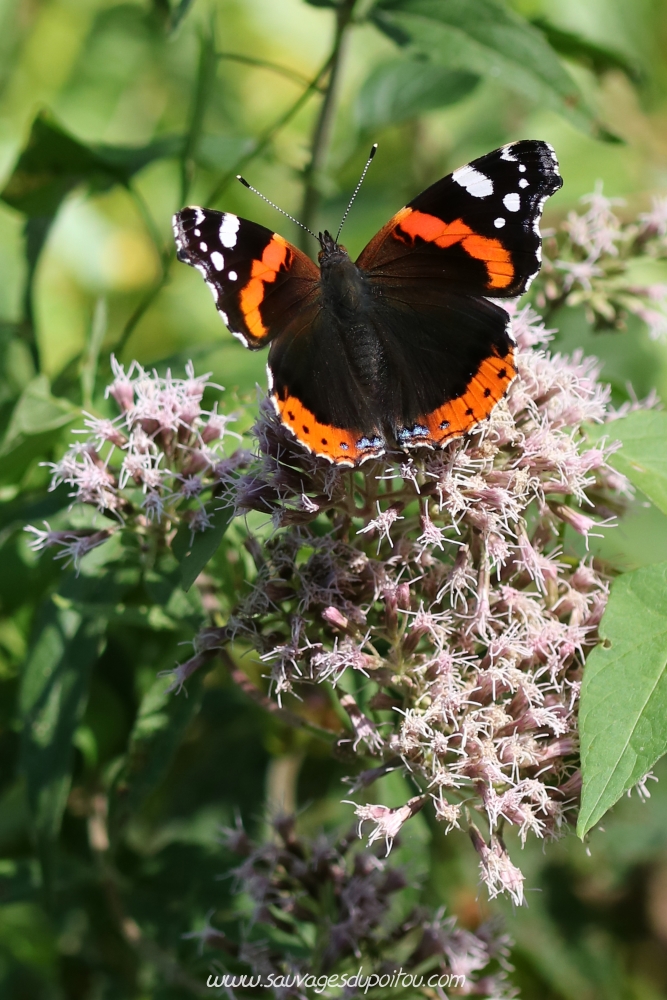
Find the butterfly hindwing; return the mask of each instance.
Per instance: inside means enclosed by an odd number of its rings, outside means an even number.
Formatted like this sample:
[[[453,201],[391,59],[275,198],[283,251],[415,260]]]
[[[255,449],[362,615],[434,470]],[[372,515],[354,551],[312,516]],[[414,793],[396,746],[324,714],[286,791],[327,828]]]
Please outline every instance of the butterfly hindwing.
[[[426,279],[445,281],[462,294],[513,297],[524,293],[539,270],[541,259],[540,219],[545,200],[562,186],[562,182],[553,148],[543,141],[525,140],[505,146],[474,161],[435,183],[398,212],[371,241],[357,260],[357,265],[379,279],[401,278],[422,281]]]
[[[281,336],[272,343],[267,366],[272,403],[283,423],[308,450],[339,465],[354,466],[384,453],[385,442],[380,429],[380,415],[372,395],[365,389],[358,370],[351,364],[345,341],[345,331],[335,317],[319,302],[315,302],[288,325]],[[369,330],[359,330],[359,337],[368,336]]]
[[[516,374],[513,356],[514,349],[507,313],[497,303],[458,294],[447,287],[430,284],[415,295],[414,283],[393,284],[376,301],[373,320],[387,368],[381,407],[390,424],[393,437],[402,448],[441,447],[452,438],[462,436],[488,417],[496,404],[505,394]]]
[[[196,207],[188,207],[175,214],[173,223],[178,259],[198,269],[211,290],[219,313],[231,332],[250,349],[259,349],[278,336],[285,322],[315,294],[319,283],[319,270],[309,258],[281,236],[257,224],[234,215]]]

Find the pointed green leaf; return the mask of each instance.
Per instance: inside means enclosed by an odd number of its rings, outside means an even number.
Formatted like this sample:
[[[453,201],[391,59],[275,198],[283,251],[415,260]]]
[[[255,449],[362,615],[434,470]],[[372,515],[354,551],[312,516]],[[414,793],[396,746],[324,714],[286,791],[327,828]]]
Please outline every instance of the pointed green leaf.
[[[577,832],[582,838],[626,790],[638,782],[667,750],[667,563],[649,565],[615,579],[600,629],[602,643],[589,655],[584,672],[579,719],[583,785]]]
[[[542,32],[553,49],[560,54],[585,66],[597,75],[616,69],[621,71],[633,81],[638,81],[641,76],[638,66],[626,55],[619,51],[591,41],[576,33],[565,30],[553,24],[543,17],[531,18],[531,23]]]
[[[378,28],[400,44],[409,44],[411,49],[446,67],[489,77],[543,106],[556,110],[578,127],[599,138],[610,138],[586,103],[580,90],[542,33],[498,0],[380,0],[371,9],[368,16]]]
[[[210,516],[212,526],[203,532],[195,532],[192,538],[190,529],[187,523],[183,523],[179,529],[173,543],[173,551],[180,564],[182,585],[184,590],[188,591],[207,563],[216,552],[234,515],[234,510],[230,507],[219,507]]]
[[[0,196],[7,204],[31,217],[53,217],[64,197],[75,187],[85,181],[103,187],[113,183],[108,165],[99,159],[91,149],[71,136],[66,131],[43,115],[39,115],[34,122],[26,145]]]
[[[37,377],[28,384],[16,404],[3,440],[0,444],[0,480],[7,482],[20,482],[34,460],[47,454],[59,438],[62,430],[80,414],[80,410],[67,400],[52,396],[46,376]]]
[[[130,739],[127,757],[115,781],[115,794],[113,802],[113,826],[117,829],[139,808],[146,798],[158,785],[166,773],[188,725],[199,709],[202,697],[202,673],[196,673],[188,681],[187,690],[177,695],[169,690],[174,677],[157,677],[142,699]]]
[[[598,437],[604,436],[622,442],[623,447],[611,457],[611,464],[621,472],[655,504],[662,512],[667,514],[667,412],[651,410],[639,410],[615,421],[610,425],[602,425],[591,430],[591,436]]]
[[[77,186],[85,184],[99,190],[104,190],[116,183],[126,184],[133,175],[155,159],[177,155],[182,147],[182,139],[178,137],[166,137],[142,147],[119,147],[104,145],[87,145],[73,136],[51,118],[41,113],[34,121],[29,138],[0,196],[7,204],[31,217],[40,218],[54,218],[64,197]]]
[[[7,454],[22,437],[43,434],[67,425],[81,412],[66,399],[54,397],[51,393],[48,378],[44,375],[39,375],[28,384],[16,404],[0,449],[0,455]]]
[[[142,147],[89,146],[74,137],[48,116],[40,113],[34,121],[28,140],[0,196],[7,204],[26,215],[25,232],[27,267],[24,298],[27,319],[33,327],[32,289],[38,260],[60,206],[67,195],[82,184],[92,190],[106,190],[116,184],[128,184],[134,174],[156,159],[178,155],[184,142],[180,137],[166,137]]]
[[[50,849],[58,833],[70,786],[73,760],[73,739],[86,705],[91,668],[101,651],[104,623],[102,619],[83,619],[75,612],[50,605],[45,609],[22,675],[20,695],[20,711],[23,724],[22,737],[22,763],[27,782],[28,799],[33,831],[45,870],[49,865]]]
[[[357,100],[356,113],[360,125],[365,128],[379,127],[400,122],[427,111],[454,103],[464,98],[474,89],[479,80],[479,76],[460,70],[451,70],[429,61],[404,58],[384,63],[375,68],[364,83]]]

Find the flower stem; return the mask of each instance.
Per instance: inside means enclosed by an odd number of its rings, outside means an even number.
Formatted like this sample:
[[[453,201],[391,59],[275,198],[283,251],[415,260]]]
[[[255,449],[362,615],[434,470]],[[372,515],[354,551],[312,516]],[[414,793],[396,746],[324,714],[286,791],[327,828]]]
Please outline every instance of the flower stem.
[[[214,20],[212,21],[209,31],[201,35],[199,61],[190,114],[190,121],[180,160],[181,176],[180,205],[186,205],[196,168],[196,155],[203,131],[204,119],[210,95],[215,85],[215,78],[217,63]]]
[[[281,707],[256,687],[247,675],[237,667],[227,650],[223,649],[218,652],[221,659],[228,671],[231,679],[243,692],[250,699],[286,725],[296,729],[301,729],[318,738],[328,743],[333,743],[338,739],[340,734],[328,730],[309,722],[295,713]]]
[[[230,170],[225,173],[209,194],[206,200],[206,205],[213,205],[228,186],[245,166],[263,152],[279,132],[291,121],[313,94],[321,89],[323,80],[330,71],[332,64],[332,56],[330,56],[299,97],[273,124],[266,129],[248,151],[239,158]]]
[[[304,172],[304,192],[301,215],[301,221],[305,227],[312,229],[319,202],[318,175],[326,159],[332,130],[338,79],[339,78],[346,34],[351,21],[356,0],[342,0],[336,10],[336,24],[333,45],[329,62],[330,70],[319,114],[315,125],[311,147],[311,158]],[[300,239],[301,247],[305,252],[309,246],[306,230],[300,230]]]
[[[225,51],[216,51],[216,58],[222,60],[233,61],[250,66],[267,70],[282,76],[294,82],[310,87],[311,83],[305,76],[289,67],[284,66],[265,59],[252,57],[244,54]]]

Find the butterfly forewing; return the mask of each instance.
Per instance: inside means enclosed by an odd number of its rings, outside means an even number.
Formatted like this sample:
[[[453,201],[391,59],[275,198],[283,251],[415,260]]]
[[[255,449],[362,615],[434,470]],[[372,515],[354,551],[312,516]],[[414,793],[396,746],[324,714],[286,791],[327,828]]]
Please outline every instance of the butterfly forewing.
[[[517,296],[525,291],[539,270],[541,259],[540,219],[545,200],[563,185],[552,146],[541,141],[525,140],[505,146],[474,161],[435,183],[398,212],[365,248],[356,264],[379,279],[445,280],[457,291],[472,295],[489,295],[497,298]]]
[[[221,317],[232,333],[251,349],[259,349],[279,335],[286,321],[315,294],[319,280],[319,270],[310,259],[281,236],[257,224],[234,215],[195,207],[188,207],[175,214],[173,223],[178,259],[200,271],[211,291]]]

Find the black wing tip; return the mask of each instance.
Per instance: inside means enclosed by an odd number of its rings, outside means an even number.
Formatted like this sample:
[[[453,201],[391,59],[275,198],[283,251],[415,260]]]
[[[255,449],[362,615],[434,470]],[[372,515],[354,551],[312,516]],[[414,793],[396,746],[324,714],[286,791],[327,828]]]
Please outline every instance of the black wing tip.
[[[561,174],[559,161],[554,147],[548,141],[535,139],[521,139],[507,144],[500,148],[515,152],[522,155],[531,154],[538,157],[545,176],[552,184],[551,194],[563,187],[563,179]]]

